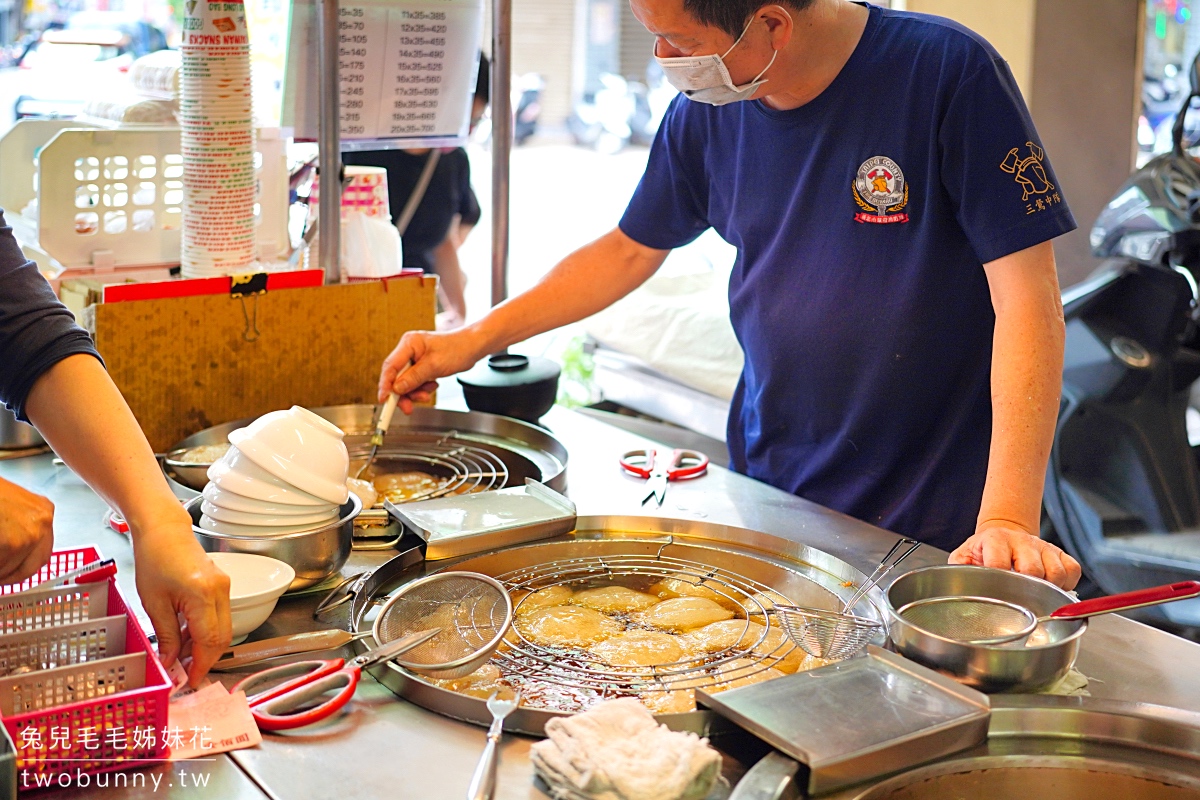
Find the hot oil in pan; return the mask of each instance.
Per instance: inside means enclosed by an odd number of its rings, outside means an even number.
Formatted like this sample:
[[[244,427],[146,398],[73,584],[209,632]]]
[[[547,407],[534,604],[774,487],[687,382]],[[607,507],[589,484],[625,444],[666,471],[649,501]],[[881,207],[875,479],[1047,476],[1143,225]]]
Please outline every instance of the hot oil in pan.
[[[382,452],[362,477],[372,483],[378,494],[377,508],[382,506],[384,500],[401,503],[455,494],[466,494],[524,485],[526,478],[542,480],[543,476],[539,468],[525,456],[498,446],[458,439],[444,439],[427,448],[414,441],[411,448],[400,448],[401,452]],[[350,465],[350,474],[355,474],[364,460],[356,459]]]

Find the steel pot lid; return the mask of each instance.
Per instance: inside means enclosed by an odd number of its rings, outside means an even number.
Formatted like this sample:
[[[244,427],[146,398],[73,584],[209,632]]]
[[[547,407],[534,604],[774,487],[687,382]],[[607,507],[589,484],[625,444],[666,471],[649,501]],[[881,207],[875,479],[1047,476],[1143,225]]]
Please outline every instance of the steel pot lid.
[[[529,357],[517,354],[502,353],[493,355],[478,363],[471,369],[459,375],[456,379],[464,386],[474,388],[513,388],[545,383],[556,382],[561,374],[561,367],[551,359],[540,357]]]

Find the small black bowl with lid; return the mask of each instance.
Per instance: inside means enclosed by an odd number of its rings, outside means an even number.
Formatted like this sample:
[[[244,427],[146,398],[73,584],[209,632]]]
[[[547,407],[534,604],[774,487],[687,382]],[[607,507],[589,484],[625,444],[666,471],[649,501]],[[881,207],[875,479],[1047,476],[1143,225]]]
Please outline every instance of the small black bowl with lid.
[[[456,378],[462,387],[466,404],[471,410],[512,417],[535,424],[555,403],[561,367],[555,362],[544,357],[530,357],[509,353],[498,353],[490,356]]]

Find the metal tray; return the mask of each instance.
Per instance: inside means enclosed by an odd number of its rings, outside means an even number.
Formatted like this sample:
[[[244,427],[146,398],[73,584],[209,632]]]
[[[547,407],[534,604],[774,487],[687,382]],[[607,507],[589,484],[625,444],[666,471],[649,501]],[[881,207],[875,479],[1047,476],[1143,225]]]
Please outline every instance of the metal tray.
[[[866,655],[825,667],[713,695],[698,688],[696,700],[808,767],[807,794],[820,794],[901,770],[977,745],[987,739],[990,705],[987,696],[881,648],[870,646]]]
[[[526,486],[466,495],[457,495],[396,505],[390,501],[384,502],[388,513],[400,521],[407,530],[415,534],[427,543],[426,560],[440,560],[553,537],[573,531],[576,520],[575,505],[564,496],[531,479],[526,479]]]

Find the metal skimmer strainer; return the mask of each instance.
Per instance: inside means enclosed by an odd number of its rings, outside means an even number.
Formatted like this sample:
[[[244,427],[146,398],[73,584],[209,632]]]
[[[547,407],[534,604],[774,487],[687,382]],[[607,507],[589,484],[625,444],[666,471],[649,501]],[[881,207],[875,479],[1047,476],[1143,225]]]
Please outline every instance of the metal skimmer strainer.
[[[901,539],[894,544],[876,569],[852,596],[843,605],[841,611],[836,611],[780,604],[775,604],[769,613],[776,614],[792,640],[807,653],[815,657],[833,661],[843,660],[858,653],[882,627],[882,623],[851,613],[854,606],[884,577],[921,545],[913,539]]]
[[[435,679],[455,679],[474,672],[490,659],[511,625],[513,614],[512,603],[502,584],[489,576],[467,572],[447,572],[429,576],[407,584],[385,604],[375,621],[371,632],[381,646],[416,631],[440,627],[440,632],[427,642],[393,660],[407,669]]]

